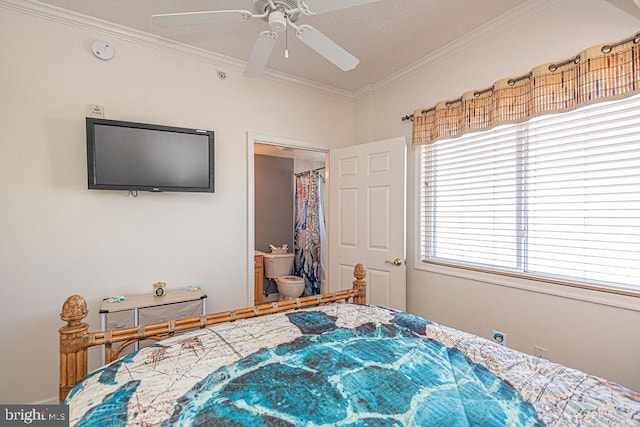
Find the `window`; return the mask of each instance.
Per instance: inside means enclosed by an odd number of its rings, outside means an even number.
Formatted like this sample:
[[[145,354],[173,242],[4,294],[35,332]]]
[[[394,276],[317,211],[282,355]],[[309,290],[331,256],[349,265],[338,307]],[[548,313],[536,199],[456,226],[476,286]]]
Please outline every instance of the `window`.
[[[610,290],[640,291],[640,95],[619,100],[591,105],[565,113],[541,116],[517,125],[506,125],[422,146],[421,235],[422,259],[426,262],[443,263],[553,281],[584,284]]]

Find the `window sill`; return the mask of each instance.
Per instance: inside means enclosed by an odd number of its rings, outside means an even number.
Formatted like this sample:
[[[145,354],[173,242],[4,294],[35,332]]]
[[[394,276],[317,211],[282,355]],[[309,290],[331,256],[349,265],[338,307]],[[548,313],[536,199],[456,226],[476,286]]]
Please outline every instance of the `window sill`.
[[[626,309],[640,312],[640,297],[628,295],[622,295],[608,292],[604,290],[594,290],[533,280],[480,271],[471,270],[452,266],[426,263],[416,259],[414,268],[417,270],[475,281],[493,285],[502,286],[561,297]]]

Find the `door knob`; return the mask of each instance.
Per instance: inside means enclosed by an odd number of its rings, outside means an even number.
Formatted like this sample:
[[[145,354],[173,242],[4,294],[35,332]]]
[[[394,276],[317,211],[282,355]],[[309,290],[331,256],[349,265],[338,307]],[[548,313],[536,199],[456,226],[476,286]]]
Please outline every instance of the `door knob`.
[[[390,261],[391,260],[386,260],[385,263],[393,264],[393,265],[397,266],[401,266],[402,264],[402,260],[399,258],[395,258],[394,260]]]

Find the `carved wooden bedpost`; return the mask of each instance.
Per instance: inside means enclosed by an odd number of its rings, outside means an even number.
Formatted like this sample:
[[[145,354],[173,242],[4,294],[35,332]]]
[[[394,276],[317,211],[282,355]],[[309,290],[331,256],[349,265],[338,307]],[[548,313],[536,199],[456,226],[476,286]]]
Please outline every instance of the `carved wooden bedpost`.
[[[87,316],[88,311],[85,299],[78,295],[73,295],[66,300],[63,306],[60,316],[63,321],[67,322],[67,325],[59,329],[60,347],[60,369],[59,402],[61,403],[66,397],[70,390],[81,378],[87,374],[88,367],[87,352],[87,335],[89,326],[85,323],[80,322]]]
[[[366,281],[364,280],[366,276],[366,270],[364,265],[360,263],[357,263],[354,269],[354,276],[356,279],[353,283],[353,288],[357,290],[359,294],[358,297],[354,297],[354,302],[360,304],[366,304]]]

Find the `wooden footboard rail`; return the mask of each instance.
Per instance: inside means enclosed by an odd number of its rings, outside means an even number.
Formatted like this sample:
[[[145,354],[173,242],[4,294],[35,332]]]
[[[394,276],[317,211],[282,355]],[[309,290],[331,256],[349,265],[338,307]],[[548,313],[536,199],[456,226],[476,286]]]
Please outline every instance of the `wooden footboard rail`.
[[[352,289],[282,301],[228,311],[152,324],[89,333],[89,325],[82,322],[88,313],[86,300],[78,295],[69,296],[62,307],[61,319],[68,324],[59,329],[60,345],[60,366],[59,399],[61,404],[73,386],[88,373],[88,347],[105,345],[105,360],[107,364],[117,358],[123,349],[141,340],[160,340],[172,336],[177,332],[200,328],[215,324],[255,317],[302,308],[322,305],[337,302],[351,301],[362,304],[366,303],[365,267],[361,264],[356,264],[354,271],[355,280]],[[116,352],[112,352],[112,343],[123,342]]]

